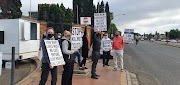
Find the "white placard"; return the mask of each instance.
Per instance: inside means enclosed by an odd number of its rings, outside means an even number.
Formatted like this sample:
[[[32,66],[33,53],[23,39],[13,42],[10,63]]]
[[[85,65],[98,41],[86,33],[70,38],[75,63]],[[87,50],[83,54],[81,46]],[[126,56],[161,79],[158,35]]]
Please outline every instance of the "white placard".
[[[124,42],[127,43],[133,43],[134,37],[134,29],[125,29],[124,34]]]
[[[94,27],[97,29],[94,31],[107,31],[107,20],[106,13],[94,13]]]
[[[1,77],[2,67],[2,53],[0,51],[0,75]]]
[[[106,51],[110,51],[112,47],[112,45],[111,40],[104,40],[104,50]]]
[[[6,62],[5,65],[6,70],[7,69],[11,69],[12,63],[13,62]]]
[[[88,24],[86,25],[91,25],[91,17],[80,17],[81,25],[85,25],[86,22]]]
[[[64,65],[65,64],[64,60],[60,47],[58,40],[44,40],[47,52],[48,52],[48,55],[52,66]]]
[[[82,33],[82,28],[80,27],[72,27],[72,31],[71,40],[71,49],[75,49],[73,48],[80,49],[82,46],[82,36],[81,31]]]

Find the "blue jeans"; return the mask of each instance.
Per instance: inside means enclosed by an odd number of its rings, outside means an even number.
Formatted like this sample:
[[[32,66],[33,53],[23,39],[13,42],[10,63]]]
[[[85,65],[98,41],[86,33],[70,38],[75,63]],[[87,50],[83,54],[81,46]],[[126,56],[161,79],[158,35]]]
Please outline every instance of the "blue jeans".
[[[78,58],[78,64],[80,67],[81,61],[80,56],[80,52],[78,51],[74,53],[74,54],[75,59],[77,55]],[[75,60],[74,61],[75,63]]]

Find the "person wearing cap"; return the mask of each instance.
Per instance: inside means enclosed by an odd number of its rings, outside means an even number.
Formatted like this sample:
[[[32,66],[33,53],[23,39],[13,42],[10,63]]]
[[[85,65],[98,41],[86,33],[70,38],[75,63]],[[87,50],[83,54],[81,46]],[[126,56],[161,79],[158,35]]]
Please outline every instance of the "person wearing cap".
[[[72,80],[74,65],[74,57],[71,55],[76,52],[77,52],[77,49],[75,49],[71,50],[71,40],[70,42],[71,37],[71,33],[69,31],[65,31],[64,36],[64,38],[63,36],[61,40],[62,46],[62,52],[64,60],[66,64],[63,66],[64,70],[62,76],[62,78],[61,85],[72,85]]]

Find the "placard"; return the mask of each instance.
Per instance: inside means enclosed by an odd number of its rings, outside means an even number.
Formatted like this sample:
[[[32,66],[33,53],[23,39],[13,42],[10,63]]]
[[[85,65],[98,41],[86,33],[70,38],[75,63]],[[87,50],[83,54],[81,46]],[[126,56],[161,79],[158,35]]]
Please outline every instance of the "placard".
[[[75,49],[73,48],[80,49],[82,46],[82,35],[81,31],[82,33],[82,28],[80,27],[72,27],[72,31],[71,40],[71,49]]]
[[[91,25],[91,17],[80,17],[81,25],[85,25],[86,22],[88,24],[86,25]]]
[[[107,31],[107,20],[106,13],[94,13],[94,27],[97,29],[94,31]]]
[[[1,77],[2,67],[2,53],[0,51],[0,75]]]
[[[48,55],[52,66],[64,65],[65,64],[61,49],[60,50],[60,46],[58,40],[44,40],[47,52],[48,52]]]
[[[110,51],[112,47],[112,45],[111,40],[104,40],[104,50],[106,51]]]
[[[124,42],[127,43],[133,43],[134,37],[134,29],[125,29],[124,34]]]

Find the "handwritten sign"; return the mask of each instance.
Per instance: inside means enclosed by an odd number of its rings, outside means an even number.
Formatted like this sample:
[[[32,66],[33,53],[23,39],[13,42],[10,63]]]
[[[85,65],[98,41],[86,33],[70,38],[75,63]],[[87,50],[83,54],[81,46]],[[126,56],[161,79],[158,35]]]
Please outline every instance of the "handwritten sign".
[[[107,31],[107,20],[106,13],[94,13],[94,25],[96,29],[95,31]]]
[[[64,65],[65,64],[64,60],[60,47],[59,42],[56,40],[45,40],[45,43],[46,49],[48,53],[49,58],[52,65],[53,66]]]
[[[124,34],[124,42],[127,43],[133,43],[134,35],[134,29],[125,29]]]
[[[0,75],[1,77],[2,69],[2,53],[0,51]]]
[[[82,33],[82,28],[80,27],[72,27],[72,31],[71,40],[71,49],[75,49],[73,48],[80,49],[82,46],[82,36],[81,31]]]
[[[105,40],[104,43],[104,50],[106,51],[110,51],[112,47],[112,45],[111,40]]]

